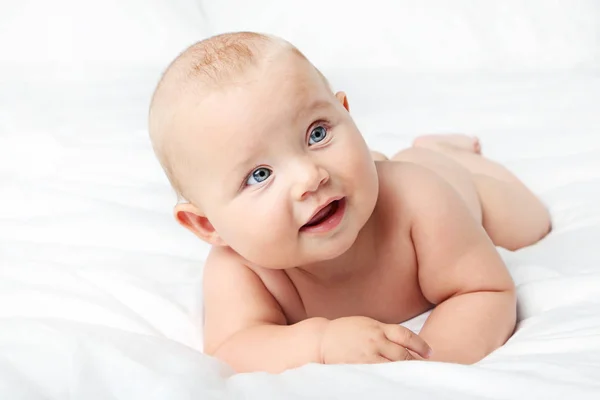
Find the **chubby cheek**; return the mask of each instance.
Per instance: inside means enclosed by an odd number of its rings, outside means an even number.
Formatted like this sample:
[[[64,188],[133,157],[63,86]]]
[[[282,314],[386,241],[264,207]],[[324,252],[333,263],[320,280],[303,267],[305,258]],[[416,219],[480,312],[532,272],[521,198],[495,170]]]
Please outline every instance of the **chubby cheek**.
[[[369,149],[359,133],[352,135],[351,140],[348,140],[342,154],[341,161],[335,165],[338,176],[342,177],[343,185],[348,194],[352,195],[355,205],[360,207],[366,215],[370,214],[376,203],[378,191],[378,180],[376,167],[371,157]]]
[[[292,230],[293,224],[285,205],[279,202],[264,200],[238,205],[228,208],[227,221],[224,225],[227,229],[223,230],[222,236],[226,243],[235,251],[250,262],[266,267],[283,262],[282,258],[287,259],[287,255],[293,250],[293,243],[298,233]]]
[[[338,148],[338,162],[335,163],[337,172],[345,177],[346,182],[354,186],[369,186],[370,181],[374,180],[374,175],[376,170],[368,148],[366,144],[358,132],[353,132],[345,143],[343,147]]]

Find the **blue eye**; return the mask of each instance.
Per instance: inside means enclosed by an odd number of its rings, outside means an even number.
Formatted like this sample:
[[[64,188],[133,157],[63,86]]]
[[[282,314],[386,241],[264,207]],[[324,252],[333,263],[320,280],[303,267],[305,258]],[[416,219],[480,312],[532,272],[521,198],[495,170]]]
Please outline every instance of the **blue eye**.
[[[269,178],[269,177],[272,173],[273,172],[269,169],[264,167],[261,167],[256,169],[251,173],[246,182],[247,185],[254,185],[262,182]]]
[[[315,144],[324,140],[327,134],[327,131],[325,127],[319,125],[314,128],[311,132],[309,138],[309,145]]]

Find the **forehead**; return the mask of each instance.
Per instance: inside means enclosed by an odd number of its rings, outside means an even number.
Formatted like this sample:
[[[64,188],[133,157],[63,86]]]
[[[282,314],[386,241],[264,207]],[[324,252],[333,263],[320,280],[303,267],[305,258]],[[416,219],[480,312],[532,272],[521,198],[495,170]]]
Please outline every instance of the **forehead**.
[[[287,54],[268,61],[262,66],[252,70],[238,81],[226,86],[223,90],[215,92],[212,98],[212,104],[211,116],[219,116],[213,108],[218,108],[224,118],[221,122],[228,126],[237,121],[246,123],[255,120],[266,121],[277,118],[282,114],[300,112],[312,101],[318,101],[325,102],[331,99],[331,95],[322,78],[316,70],[308,61],[294,54]]]
[[[251,71],[237,81],[226,85],[210,94],[199,106],[193,118],[192,136],[202,139],[208,158],[235,149],[239,152],[244,151],[249,144],[259,142],[260,137],[279,129],[285,128],[316,107],[324,108],[333,104],[334,97],[321,76],[311,64],[297,56],[290,56],[273,59],[266,65]]]

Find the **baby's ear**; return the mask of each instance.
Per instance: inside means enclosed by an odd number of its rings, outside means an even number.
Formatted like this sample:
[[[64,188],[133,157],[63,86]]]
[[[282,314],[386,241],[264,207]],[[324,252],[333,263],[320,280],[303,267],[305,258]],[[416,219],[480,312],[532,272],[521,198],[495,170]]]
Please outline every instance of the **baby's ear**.
[[[216,231],[206,216],[203,215],[199,208],[189,203],[184,203],[182,204],[177,204],[174,208],[174,217],[181,225],[190,231],[202,240],[212,245],[216,245],[217,246],[225,244]]]
[[[348,112],[349,110],[349,108],[348,99],[346,95],[343,91],[340,91],[335,94],[336,97],[344,107]]]

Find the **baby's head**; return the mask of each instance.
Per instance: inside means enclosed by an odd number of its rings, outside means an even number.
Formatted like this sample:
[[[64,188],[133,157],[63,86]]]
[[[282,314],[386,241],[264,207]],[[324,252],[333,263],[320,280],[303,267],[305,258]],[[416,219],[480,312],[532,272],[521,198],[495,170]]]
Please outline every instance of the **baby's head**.
[[[348,112],[348,103],[344,93],[333,94],[325,78],[296,48],[282,39],[254,33],[230,33],[209,38],[191,46],[171,63],[156,88],[150,109],[149,126],[152,143],[158,158],[180,200],[174,209],[176,220],[200,238],[213,245],[229,246],[249,262],[269,268],[286,268],[313,263],[336,257],[348,249],[374,210],[378,191],[377,173],[368,148]]]

